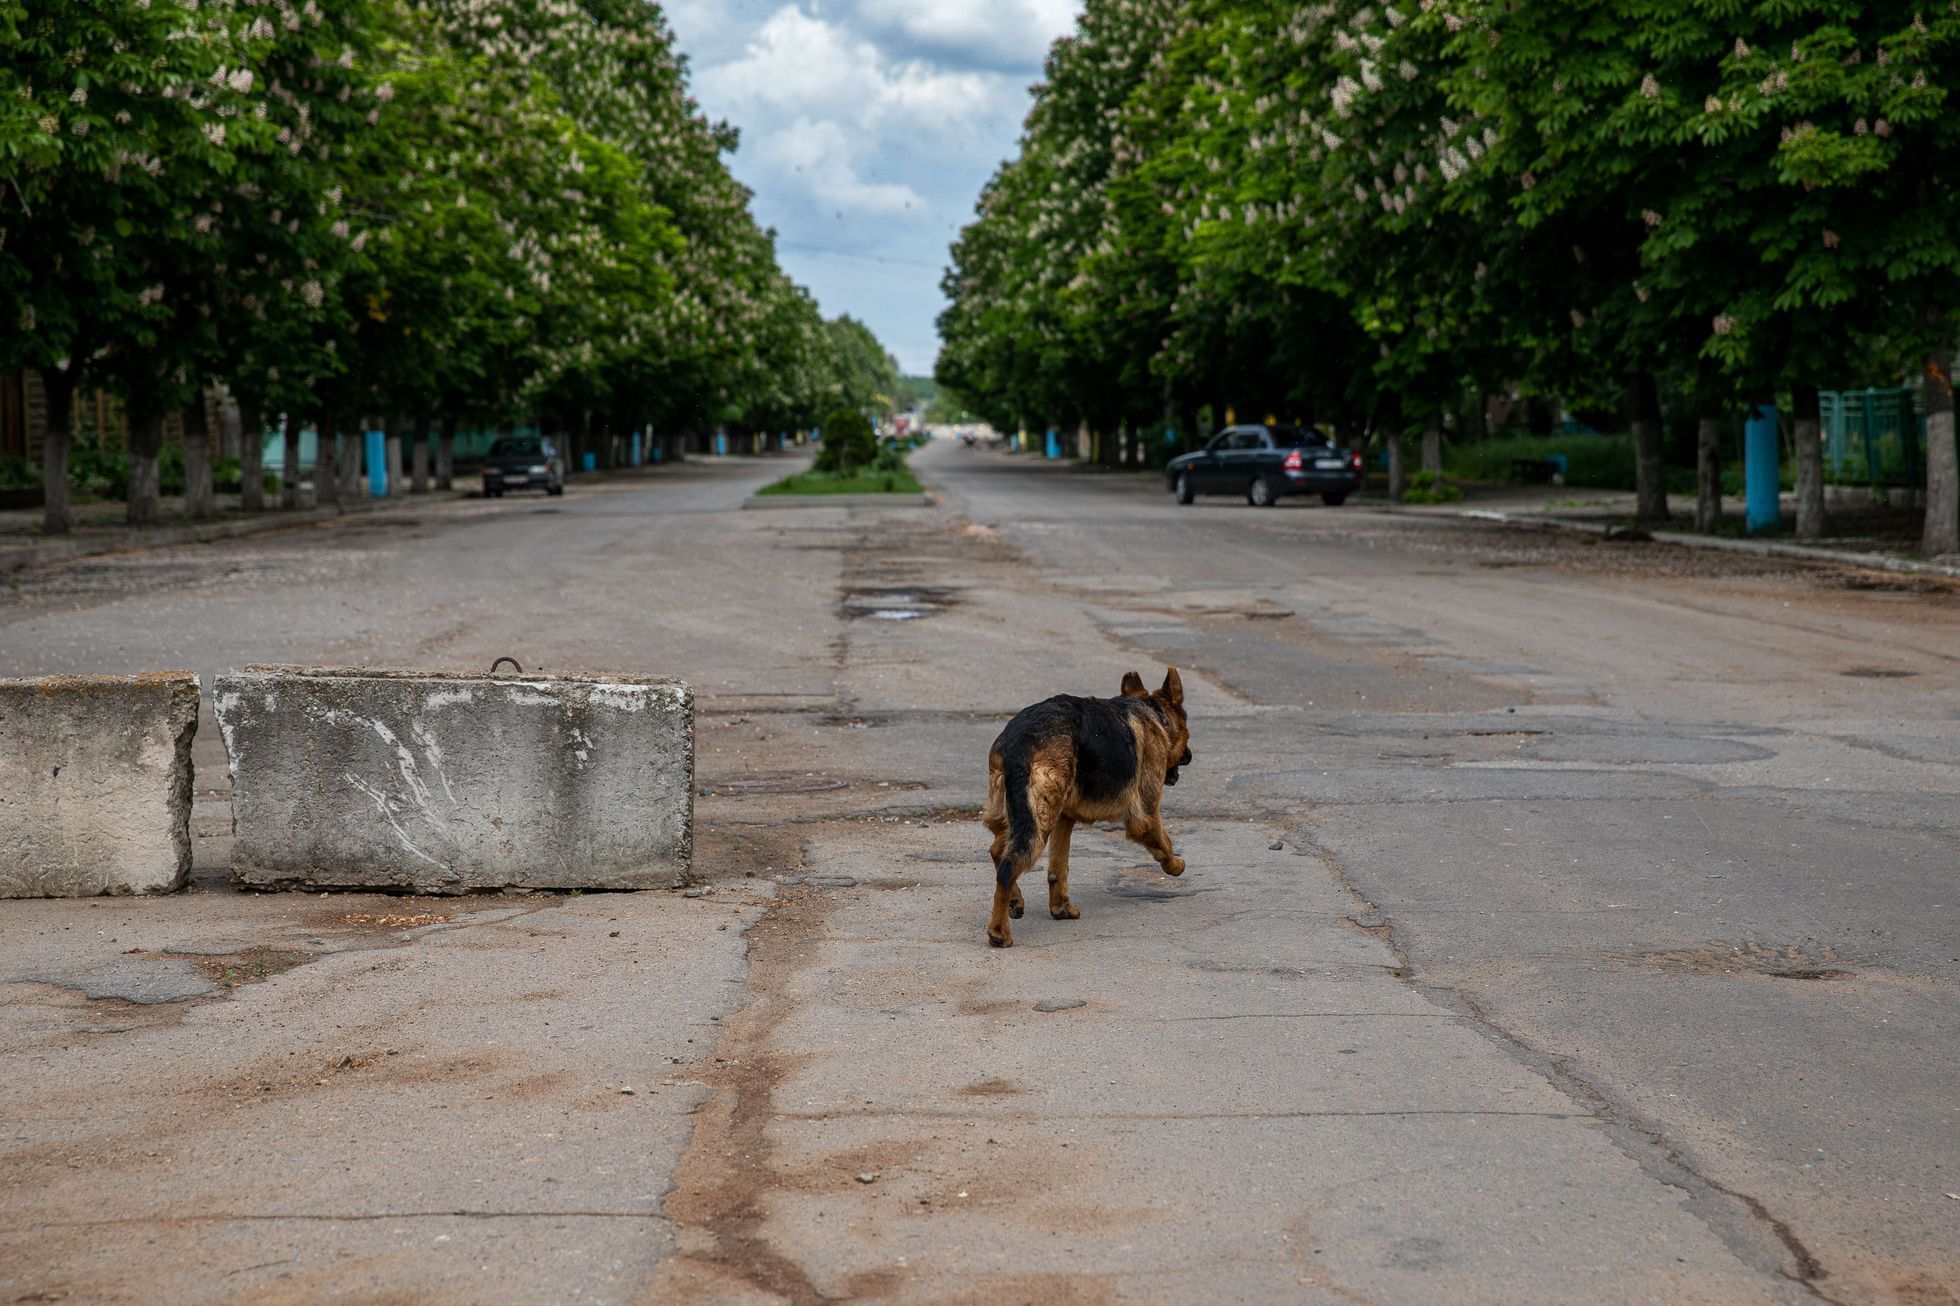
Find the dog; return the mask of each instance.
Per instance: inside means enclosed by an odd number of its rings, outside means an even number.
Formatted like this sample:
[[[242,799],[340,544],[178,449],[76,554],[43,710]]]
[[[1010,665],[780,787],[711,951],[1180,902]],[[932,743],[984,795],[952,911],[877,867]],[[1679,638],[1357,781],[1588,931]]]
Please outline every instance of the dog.
[[[1150,693],[1136,671],[1126,673],[1115,698],[1101,699],[1059,695],[1024,709],[1009,722],[988,751],[989,790],[981,821],[994,836],[991,851],[997,882],[987,934],[993,947],[1012,947],[1009,920],[1024,916],[1024,899],[1016,881],[1048,850],[1049,911],[1057,921],[1080,918],[1068,890],[1070,837],[1077,822],[1121,821],[1127,837],[1147,850],[1169,876],[1182,875],[1186,862],[1175,853],[1159,812],[1163,787],[1177,784],[1180,767],[1193,763],[1180,674],[1171,667],[1160,689]]]

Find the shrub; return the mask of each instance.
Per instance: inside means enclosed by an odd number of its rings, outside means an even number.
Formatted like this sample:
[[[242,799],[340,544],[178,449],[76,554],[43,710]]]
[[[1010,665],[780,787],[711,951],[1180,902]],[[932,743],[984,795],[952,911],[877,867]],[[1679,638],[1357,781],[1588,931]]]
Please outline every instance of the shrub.
[[[1463,492],[1459,487],[1445,483],[1438,474],[1427,471],[1419,471],[1410,476],[1408,486],[1402,497],[1404,503],[1433,504],[1458,501],[1464,497]]]
[[[1577,434],[1539,437],[1523,436],[1449,444],[1445,452],[1447,474],[1466,481],[1506,481],[1512,479],[1513,460],[1542,460],[1555,454],[1567,457],[1566,486],[1634,490],[1634,451],[1631,436]]]
[[[69,471],[69,484],[76,493],[104,499],[121,499],[126,497],[128,482],[127,454],[122,450],[104,447],[98,439],[84,437],[74,441],[70,448]]]
[[[838,409],[826,417],[821,426],[821,448],[815,463],[815,470],[838,473],[848,473],[874,461],[881,454],[870,423],[862,414],[850,409]]]
[[[9,455],[0,458],[0,489],[31,489],[41,484],[41,474],[39,466],[19,456]]]

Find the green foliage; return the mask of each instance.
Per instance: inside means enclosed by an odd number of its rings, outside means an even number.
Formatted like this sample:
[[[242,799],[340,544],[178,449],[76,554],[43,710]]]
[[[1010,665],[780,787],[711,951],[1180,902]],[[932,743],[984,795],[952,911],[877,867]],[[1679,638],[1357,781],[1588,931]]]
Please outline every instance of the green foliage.
[[[848,474],[866,467],[879,457],[880,451],[870,422],[862,413],[850,408],[841,408],[830,412],[821,425],[821,446],[813,467],[820,472]]]
[[[490,425],[544,413],[548,421],[622,427],[792,429],[841,402],[868,408],[896,391],[896,367],[862,323],[824,322],[810,293],[788,280],[726,161],[736,135],[699,111],[661,7],[632,0],[329,0],[271,8],[205,0],[0,0],[0,341],[0,373],[36,366],[115,391],[135,417],[173,410],[215,380],[262,412],[441,414]],[[91,461],[90,484],[122,481]]]
[[[85,437],[72,444],[69,453],[69,485],[76,494],[105,499],[124,499],[127,493],[129,476],[127,456],[123,450],[105,447],[98,439]]]
[[[41,471],[38,465],[16,455],[0,456],[0,489],[25,489],[37,487],[42,483]]]
[[[1354,438],[1458,409],[1464,394],[1556,395],[1572,408],[1619,410],[1651,380],[1688,424],[1767,390],[1916,374],[1921,353],[1960,330],[1960,189],[1936,163],[1960,147],[1960,118],[1947,102],[1960,68],[1960,10],[1911,6],[1637,0],[1341,0],[1305,7],[1272,0],[1086,0],[1076,30],[1052,49],[1017,155],[992,177],[953,250],[937,377],[997,426],[1191,424],[1200,405],[1301,414]],[[1573,483],[1631,484],[1633,459],[1598,448],[1574,452]]]
[[[901,391],[898,364],[864,324],[846,314],[824,324],[834,357],[836,399],[844,406],[863,413],[888,414],[895,410]]]
[[[872,466],[849,472],[830,472],[814,470],[796,474],[766,486],[756,493],[763,495],[869,494],[889,493],[912,494],[922,493],[922,487],[908,467],[899,461],[895,466]]]
[[[1419,471],[1408,477],[1408,484],[1402,496],[1402,502],[1414,504],[1436,504],[1459,501],[1465,496],[1460,487],[1447,483],[1435,472]]]
[[[1449,477],[1463,481],[1502,482],[1514,479],[1513,464],[1517,461],[1541,461],[1557,455],[1567,458],[1566,484],[1571,486],[1632,491],[1635,487],[1635,451],[1630,435],[1564,435],[1544,437],[1522,436],[1447,444],[1444,451],[1444,471]]]

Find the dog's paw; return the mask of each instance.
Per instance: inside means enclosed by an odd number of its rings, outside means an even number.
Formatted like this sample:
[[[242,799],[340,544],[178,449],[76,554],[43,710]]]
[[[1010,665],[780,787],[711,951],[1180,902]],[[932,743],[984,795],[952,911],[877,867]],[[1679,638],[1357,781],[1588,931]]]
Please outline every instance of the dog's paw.
[[[1026,910],[1024,900],[1016,900],[1009,904],[1008,914],[1011,919],[1022,919]]]
[[[1011,935],[1006,934],[996,935],[989,930],[988,937],[990,945],[996,948],[1007,948],[1012,946]]]
[[[1080,918],[1080,910],[1071,902],[1065,902],[1059,906],[1051,905],[1050,912],[1052,918],[1058,920],[1074,920]]]
[[[1186,863],[1182,857],[1174,856],[1163,864],[1163,870],[1170,876],[1179,876],[1186,870]]]

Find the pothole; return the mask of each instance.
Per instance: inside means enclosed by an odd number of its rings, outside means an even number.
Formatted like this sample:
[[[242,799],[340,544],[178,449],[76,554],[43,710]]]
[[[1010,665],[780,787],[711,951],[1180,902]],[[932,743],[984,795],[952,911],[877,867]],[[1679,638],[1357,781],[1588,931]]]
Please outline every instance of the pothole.
[[[712,779],[701,782],[697,787],[697,795],[702,797],[729,796],[777,795],[826,792],[846,788],[849,782],[840,778],[811,775],[796,776],[776,774]]]
[[[1735,943],[1713,939],[1703,946],[1641,953],[1621,958],[1635,964],[1672,974],[1730,975],[1812,981],[1828,981],[1855,978],[1856,972],[1848,968],[1835,947],[1808,940],[1791,944]]]
[[[848,619],[891,621],[908,621],[935,615],[957,601],[953,591],[940,587],[915,586],[905,587],[851,589],[846,591],[841,601],[843,615]]]

